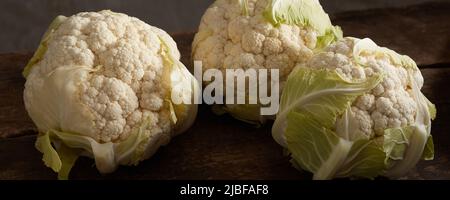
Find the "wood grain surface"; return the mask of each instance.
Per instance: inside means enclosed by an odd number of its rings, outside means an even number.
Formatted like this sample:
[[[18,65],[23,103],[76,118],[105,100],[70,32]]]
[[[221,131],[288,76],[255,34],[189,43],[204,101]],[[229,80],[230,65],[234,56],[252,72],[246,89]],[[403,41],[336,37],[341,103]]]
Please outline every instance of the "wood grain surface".
[[[386,46],[394,50],[410,56],[420,65],[432,65],[442,63],[450,63],[450,3],[432,3],[400,9],[378,9],[361,12],[350,12],[341,14],[334,16],[333,23],[342,27],[345,36],[350,36],[362,38],[367,37],[372,38],[379,46]]]
[[[255,128],[235,120],[228,116],[217,116],[212,114],[209,107],[201,105],[195,125],[185,133],[173,139],[169,145],[160,149],[152,158],[135,167],[121,167],[114,173],[107,175],[99,175],[91,159],[83,158],[78,161],[71,174],[71,179],[257,179],[261,180],[270,179],[282,180],[291,179],[311,179],[311,174],[295,170],[290,164],[287,157],[283,156],[283,151],[272,139],[270,131],[271,123],[261,128]],[[450,11],[450,4],[440,3],[402,9],[377,10],[347,13],[334,16],[334,23],[342,26],[346,36],[370,37],[379,44],[392,48],[401,53],[409,55],[418,62],[425,78],[425,84],[423,91],[438,108],[438,117],[433,123],[432,133],[435,139],[436,157],[434,161],[420,162],[415,169],[401,179],[450,179],[450,140],[449,129],[450,93],[446,91],[450,85]],[[40,153],[34,149],[36,129],[25,110],[22,98],[24,79],[20,76],[23,67],[31,56],[31,53],[12,53],[8,54],[0,54],[0,179],[55,179],[56,175],[42,164]],[[190,46],[193,37],[193,33],[173,34],[182,54],[182,61],[190,67]]]

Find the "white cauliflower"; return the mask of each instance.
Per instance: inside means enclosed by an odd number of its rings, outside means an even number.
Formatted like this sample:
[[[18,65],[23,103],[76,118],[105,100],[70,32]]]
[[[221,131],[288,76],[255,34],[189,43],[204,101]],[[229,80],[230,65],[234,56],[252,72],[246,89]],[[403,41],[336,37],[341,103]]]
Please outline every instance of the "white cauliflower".
[[[339,27],[333,27],[328,16],[323,10],[318,0],[216,0],[205,12],[192,46],[192,56],[194,61],[202,61],[204,71],[210,69],[220,69],[223,73],[227,69],[246,69],[250,68],[263,69],[279,69],[281,88],[294,67],[300,63],[304,63],[311,58],[315,50],[325,46],[338,38],[343,37]],[[233,109],[236,105],[228,105],[227,111],[236,117],[246,121],[260,121],[259,112],[254,113],[252,117],[244,116],[247,108],[241,109]]]
[[[282,95],[280,109],[272,130],[274,139],[281,145],[287,148],[291,154],[293,164],[298,167],[314,173],[314,179],[330,179],[336,177],[356,177],[373,178],[380,175],[397,178],[401,176],[415,166],[420,159],[431,160],[434,156],[433,144],[431,134],[431,121],[436,115],[436,109],[432,103],[428,101],[421,91],[424,81],[420,71],[413,60],[407,56],[401,55],[389,49],[377,46],[371,39],[344,38],[328,46],[322,51],[316,53],[307,63],[298,65],[290,75]]]
[[[67,18],[62,16],[57,18],[50,27],[37,51],[24,72],[27,79],[24,92],[24,100],[27,111],[41,133],[36,144],[37,148],[44,153],[44,162],[58,172],[64,171],[65,165],[64,160],[71,156],[66,147],[81,149],[83,154],[93,157],[100,172],[107,173],[114,171],[119,164],[127,165],[134,164],[152,155],[160,146],[168,143],[171,137],[184,131],[193,123],[197,109],[196,105],[174,104],[172,98],[190,99],[196,86],[196,80],[179,60],[180,54],[174,41],[166,32],[127,15],[106,10],[98,12],[83,12]],[[51,159],[46,158],[54,151],[51,142],[58,153]]]
[[[346,79],[350,81],[357,80],[364,80],[376,74],[383,73],[384,75],[383,81],[368,93],[357,98],[348,112],[354,117],[358,123],[354,125],[355,135],[364,135],[370,138],[383,135],[385,129],[403,127],[413,123],[417,106],[414,100],[411,92],[412,88],[407,69],[400,63],[393,63],[389,54],[381,54],[375,51],[365,51],[358,55],[360,60],[355,60],[353,51],[355,43],[360,40],[353,38],[346,38],[329,46],[322,52],[314,56],[306,65],[316,69],[327,69],[336,71]],[[417,69],[413,69],[410,73],[417,74],[417,82],[421,82],[422,76]]]

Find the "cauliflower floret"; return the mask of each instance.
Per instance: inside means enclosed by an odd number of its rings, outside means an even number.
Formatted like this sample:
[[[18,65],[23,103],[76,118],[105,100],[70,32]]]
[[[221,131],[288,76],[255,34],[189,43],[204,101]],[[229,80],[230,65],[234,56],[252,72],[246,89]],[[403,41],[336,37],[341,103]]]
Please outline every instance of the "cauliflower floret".
[[[350,113],[353,118],[355,122],[357,122],[356,126],[354,130],[351,131],[355,132],[353,134],[357,136],[362,135],[368,138],[373,138],[374,134],[373,130],[374,122],[370,115],[368,111],[364,110],[362,110],[356,107],[352,107]]]
[[[416,112],[416,103],[410,95],[409,93],[404,90],[390,90],[385,92],[382,97],[377,98],[374,112],[372,112],[372,118],[374,119],[375,125],[374,129],[376,134],[380,136],[384,134],[384,130],[388,128],[396,128],[403,127],[409,125],[413,123]]]
[[[257,54],[261,53],[263,44],[265,40],[265,36],[255,31],[248,31],[242,35],[242,48],[247,52],[249,52]]]
[[[373,110],[375,103],[375,96],[371,94],[365,94],[359,97],[358,97],[354,104],[354,106],[362,110],[370,111]]]
[[[380,73],[384,76],[383,81],[372,90],[371,93],[362,95],[356,99],[351,108],[351,115],[360,122],[360,130],[366,135],[375,136],[382,136],[385,129],[403,127],[413,123],[415,118],[417,105],[411,94],[411,87],[407,69],[403,66],[395,64],[388,55],[377,54],[374,52],[366,52],[360,56],[360,64],[354,57],[353,52],[354,44],[360,40],[353,38],[346,38],[327,47],[324,52],[317,54],[308,62],[307,66],[319,69],[325,69],[334,70],[345,79],[350,81],[361,80],[371,77],[375,74]],[[423,76],[416,75],[419,80]]]
[[[93,76],[90,81],[82,83],[80,86],[81,96],[81,102],[89,106],[94,116],[95,132],[98,133],[92,136],[97,140],[100,141],[108,142],[119,139],[127,125],[127,118],[135,112],[140,112],[137,108],[139,107],[138,98],[131,88],[126,84],[115,78],[109,78],[102,76]],[[121,136],[126,138],[125,135],[129,134],[129,132]],[[137,119],[135,114],[133,120]],[[126,129],[129,131],[132,129],[128,128]]]
[[[242,13],[243,9],[237,0],[217,0],[205,13],[201,21],[199,32],[196,37],[197,42],[193,43],[193,59],[203,61],[203,71],[213,68],[224,70],[228,68],[249,68],[256,64],[259,68],[273,68],[280,69],[280,78],[281,82],[286,81],[288,75],[297,64],[306,62],[313,54],[313,50],[316,46],[318,33],[313,28],[294,25],[281,24],[280,26],[274,26],[264,18],[263,14],[270,2],[269,0],[247,0],[247,8],[248,16]],[[249,62],[248,57],[249,53],[254,55],[262,62]],[[234,51],[227,50],[229,46],[233,46]]]

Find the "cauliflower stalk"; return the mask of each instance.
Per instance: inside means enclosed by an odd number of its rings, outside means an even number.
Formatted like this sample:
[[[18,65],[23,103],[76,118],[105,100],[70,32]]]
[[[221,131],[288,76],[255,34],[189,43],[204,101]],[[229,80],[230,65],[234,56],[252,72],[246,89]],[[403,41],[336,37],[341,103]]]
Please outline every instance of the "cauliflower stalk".
[[[59,178],[66,179],[78,156],[86,156],[94,158],[97,169],[102,173],[111,173],[120,165],[136,165],[141,161],[148,158],[162,145],[167,144],[172,137],[185,131],[193,123],[197,110],[197,105],[182,104],[193,98],[194,90],[198,89],[198,83],[180,61],[180,54],[174,41],[166,32],[145,23],[136,18],[106,10],[98,12],[83,12],[70,17],[57,17],[46,32],[38,49],[23,72],[27,80],[25,85],[24,100],[27,111],[40,132],[36,142],[36,148],[43,153],[43,160],[47,166],[59,173]]]
[[[413,60],[407,56],[400,55],[391,50],[377,46],[371,39],[344,38],[326,48],[312,57],[307,63],[297,66],[289,77],[282,95],[280,109],[272,130],[274,139],[281,145],[288,149],[291,154],[294,166],[314,173],[314,179],[329,179],[337,177],[354,177],[373,178],[380,175],[396,178],[403,175],[416,165],[420,159],[431,160],[434,156],[431,133],[431,121],[436,115],[436,110],[434,106],[421,92],[424,81],[420,71]]]
[[[250,68],[261,69],[280,69],[281,88],[294,67],[298,64],[307,62],[313,56],[314,52],[342,37],[342,32],[339,27],[332,25],[328,15],[323,10],[318,0],[216,0],[207,10],[202,18],[199,30],[194,39],[192,46],[193,52],[192,56],[194,61],[202,61],[204,71],[210,69],[220,69],[223,73],[227,69],[246,69]],[[237,118],[247,122],[259,123],[265,121],[264,117],[259,115],[260,105],[251,105],[247,104],[241,105],[233,104],[223,106],[222,111],[227,112]],[[215,109],[218,113],[222,109]]]

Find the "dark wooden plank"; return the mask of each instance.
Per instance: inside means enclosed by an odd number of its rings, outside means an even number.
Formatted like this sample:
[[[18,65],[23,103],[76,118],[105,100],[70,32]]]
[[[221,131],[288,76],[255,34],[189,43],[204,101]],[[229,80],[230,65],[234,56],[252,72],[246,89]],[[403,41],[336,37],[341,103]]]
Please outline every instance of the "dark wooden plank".
[[[21,71],[26,64],[27,60],[31,57],[30,54],[0,54],[0,138],[14,137],[26,134],[33,133],[34,125],[28,116],[23,103],[23,90],[25,81],[21,74]]]
[[[386,46],[403,54],[409,55],[420,65],[429,65],[439,63],[450,63],[450,3],[446,2],[440,3],[431,3],[404,8],[390,9],[377,9],[365,11],[351,12],[339,14],[333,17],[333,23],[342,27],[345,36],[350,36],[362,38],[367,37],[372,38],[375,42],[381,46]]]

